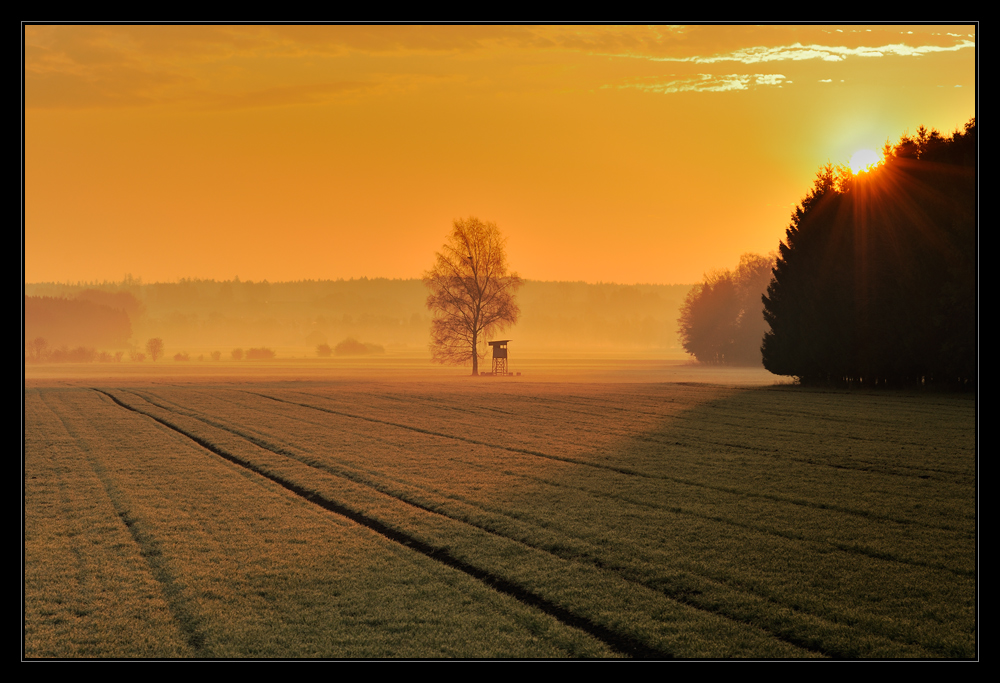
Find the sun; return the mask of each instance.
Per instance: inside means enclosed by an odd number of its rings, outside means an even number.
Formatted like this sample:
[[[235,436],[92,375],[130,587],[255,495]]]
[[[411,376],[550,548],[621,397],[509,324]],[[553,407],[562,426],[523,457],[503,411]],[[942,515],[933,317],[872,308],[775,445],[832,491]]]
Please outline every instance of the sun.
[[[854,153],[850,159],[849,166],[854,174],[870,171],[882,161],[882,156],[870,149],[863,149]]]

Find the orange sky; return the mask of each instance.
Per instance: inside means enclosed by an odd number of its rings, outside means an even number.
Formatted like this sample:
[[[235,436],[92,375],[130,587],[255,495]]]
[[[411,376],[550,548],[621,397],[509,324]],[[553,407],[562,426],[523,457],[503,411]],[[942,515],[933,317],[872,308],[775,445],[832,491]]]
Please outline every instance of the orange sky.
[[[426,27],[280,26],[25,26],[24,31],[24,281],[120,280],[127,272],[148,282],[193,278],[279,280],[422,276],[457,216],[493,220],[508,237],[509,264],[524,278],[632,283],[692,283],[710,269],[735,267],[741,253],[773,251],[821,163],[846,162],[857,148],[875,148],[922,124],[949,133],[976,113],[975,26]]]

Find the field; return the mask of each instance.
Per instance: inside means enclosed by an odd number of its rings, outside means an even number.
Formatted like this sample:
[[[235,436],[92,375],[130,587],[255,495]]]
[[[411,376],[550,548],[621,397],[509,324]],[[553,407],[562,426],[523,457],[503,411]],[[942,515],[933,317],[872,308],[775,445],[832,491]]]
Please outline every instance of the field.
[[[974,396],[930,393],[848,392],[770,385],[756,374],[749,383],[720,382],[720,376],[660,373],[656,382],[638,382],[628,373],[570,382],[571,373],[508,380],[362,370],[337,373],[184,375],[28,377],[24,392],[24,657],[303,657],[976,658],[976,425]]]

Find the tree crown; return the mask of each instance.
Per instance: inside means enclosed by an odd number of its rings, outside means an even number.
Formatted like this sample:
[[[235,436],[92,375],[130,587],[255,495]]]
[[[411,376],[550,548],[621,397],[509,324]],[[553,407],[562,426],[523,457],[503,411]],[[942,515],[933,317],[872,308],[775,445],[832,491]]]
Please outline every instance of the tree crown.
[[[424,275],[423,281],[430,291],[426,306],[433,312],[431,349],[433,361],[450,364],[463,364],[472,360],[474,373],[485,350],[482,344],[487,336],[500,332],[516,322],[520,312],[515,300],[516,291],[524,283],[517,273],[509,272],[505,252],[506,242],[495,223],[481,221],[476,217],[454,220],[453,228],[441,250],[436,253],[434,267]]]

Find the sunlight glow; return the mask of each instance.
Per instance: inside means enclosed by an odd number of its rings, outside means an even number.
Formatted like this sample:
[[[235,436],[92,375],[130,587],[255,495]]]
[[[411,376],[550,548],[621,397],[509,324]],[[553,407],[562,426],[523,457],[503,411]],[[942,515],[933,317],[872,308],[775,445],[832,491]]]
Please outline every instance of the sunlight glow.
[[[850,160],[849,165],[853,173],[856,174],[869,171],[879,164],[882,160],[882,156],[870,149],[863,149],[854,153]]]

